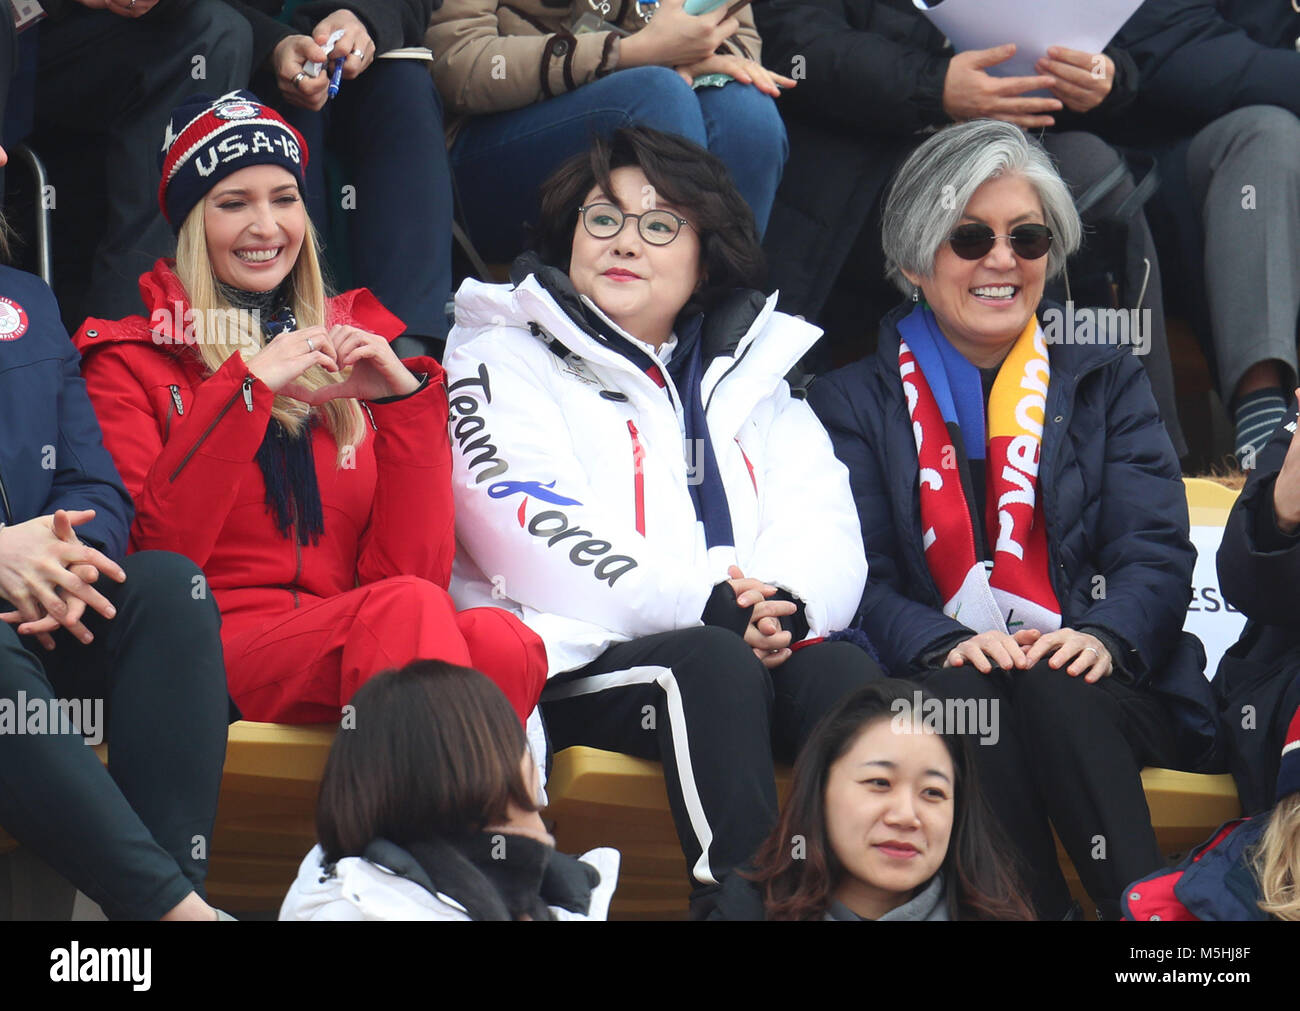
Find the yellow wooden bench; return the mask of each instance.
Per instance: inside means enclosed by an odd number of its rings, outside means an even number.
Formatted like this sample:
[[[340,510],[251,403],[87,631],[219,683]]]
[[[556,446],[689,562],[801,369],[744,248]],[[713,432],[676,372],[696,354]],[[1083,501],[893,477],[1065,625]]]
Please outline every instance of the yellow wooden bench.
[[[318,787],[337,726],[296,726],[241,722],[231,726],[207,882],[208,901],[221,908],[242,911],[277,911],[297,871],[298,865],[315,843],[315,807]]]
[[[231,725],[216,829],[212,843],[208,890],[211,901],[222,908],[245,911],[277,910],[301,860],[315,842],[313,803],[335,726],[299,727],[243,722]],[[558,844],[566,852],[582,852],[596,845],[613,845],[624,853],[620,881],[612,908],[613,915],[628,918],[684,917],[686,905],[685,867],[669,812],[659,764],[587,748],[571,748],[557,755],[548,789],[552,802],[545,816],[553,821]],[[1239,813],[1233,781],[1228,776],[1201,776],[1149,768],[1142,774],[1158,838],[1165,852],[1181,852],[1205,838],[1214,827]],[[1223,525],[1237,493],[1213,482],[1188,478],[1186,485],[1193,524]],[[777,768],[778,794],[783,800],[789,787],[789,768]],[[0,828],[0,856],[17,846]],[[1062,853],[1063,865],[1078,895],[1077,879]]]
[[[1200,525],[1224,527],[1232,507],[1235,502],[1239,492],[1222,484],[1203,478],[1183,478],[1188,502],[1190,523],[1194,526]]]
[[[579,853],[598,845],[612,845],[623,853],[619,884],[610,913],[616,917],[634,919],[684,918],[687,899],[686,869],[669,810],[660,764],[581,746],[557,753],[548,787],[552,801],[546,812],[561,850]],[[1207,837],[1213,828],[1241,813],[1231,776],[1208,776],[1151,768],[1141,774],[1161,851],[1169,855],[1184,852]],[[1088,909],[1086,898],[1068,858],[1058,846],[1058,854],[1072,891]],[[777,766],[778,796],[783,804],[790,787],[791,769]]]
[[[231,726],[207,887],[210,901],[223,908],[245,911],[277,910],[300,862],[315,841],[314,810],[317,787],[335,731],[333,726],[299,727],[243,722]],[[668,807],[660,763],[577,746],[557,754],[548,787],[552,803],[545,813],[564,852],[580,852],[604,844],[620,849],[624,857],[612,914],[621,918],[683,918],[686,906],[685,866]],[[1213,827],[1239,814],[1235,789],[1229,776],[1202,776],[1150,768],[1142,773],[1150,810],[1163,852],[1182,852],[1205,838]],[[777,767],[778,794],[783,803],[791,783],[789,767]],[[1062,852],[1062,862],[1073,890],[1082,898],[1077,879]],[[0,830],[0,855],[17,845]]]

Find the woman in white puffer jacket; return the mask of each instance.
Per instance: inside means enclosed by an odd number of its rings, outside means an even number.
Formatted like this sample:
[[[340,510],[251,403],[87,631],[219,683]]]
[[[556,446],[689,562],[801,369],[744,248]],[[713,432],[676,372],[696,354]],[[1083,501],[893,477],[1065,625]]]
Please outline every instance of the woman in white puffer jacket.
[[[551,669],[541,704],[555,748],[580,744],[663,760],[670,802],[693,884],[692,914],[706,916],[721,878],[749,857],[777,817],[772,755],[790,761],[819,718],[843,696],[882,673],[855,643],[820,641],[850,624],[865,585],[866,561],[847,476],[820,424],[783,378],[820,334],[817,328],[775,311],[776,297],[759,293],[762,258],[749,211],[718,160],[688,140],[633,127],[568,162],[543,186],[538,251],[515,262],[512,286],[465,282],[457,296],[457,321],[446,352],[459,551],[453,589],[462,607],[477,601],[512,607],[545,642]]]
[[[317,810],[318,845],[308,853],[281,907],[280,920],[484,920],[605,919],[617,878],[619,853],[597,848],[579,859],[557,853],[537,811],[538,774],[517,718],[501,690],[481,672],[427,659],[372,678],[353,697],[354,712],[336,737],[323,774]]]

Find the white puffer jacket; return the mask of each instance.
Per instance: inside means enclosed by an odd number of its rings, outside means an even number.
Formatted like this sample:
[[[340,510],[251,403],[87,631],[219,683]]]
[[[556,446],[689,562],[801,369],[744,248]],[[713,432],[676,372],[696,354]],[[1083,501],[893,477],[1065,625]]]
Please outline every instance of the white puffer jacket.
[[[510,607],[546,642],[551,675],[581,667],[618,642],[697,624],[714,585],[727,578],[729,566],[788,590],[803,601],[812,638],[846,627],[857,610],[868,571],[846,469],[835,457],[829,437],[804,401],[793,398],[783,377],[820,335],[817,328],[775,310],[776,296],[770,297],[736,347],[706,363],[701,395],[731,517],[736,547],[708,549],[687,483],[701,456],[686,444],[681,402],[665,369],[668,393],[626,357],[592,337],[574,322],[533,274],[516,287],[466,281],[456,295],[456,318],[445,356],[450,404],[458,549],[451,590],[461,608],[487,604]],[[552,337],[571,352],[563,358],[548,347]]]
[[[324,853],[318,844],[305,857],[282,905],[279,917],[281,921],[467,921],[471,919],[464,906],[450,896],[441,893],[435,894],[417,882],[362,857],[348,857],[337,862],[332,873],[324,873]],[[620,852],[611,848],[598,848],[583,854],[579,859],[595,868],[601,880],[592,890],[590,904],[586,916],[553,905],[550,910],[557,920],[605,920],[617,882],[620,860]]]

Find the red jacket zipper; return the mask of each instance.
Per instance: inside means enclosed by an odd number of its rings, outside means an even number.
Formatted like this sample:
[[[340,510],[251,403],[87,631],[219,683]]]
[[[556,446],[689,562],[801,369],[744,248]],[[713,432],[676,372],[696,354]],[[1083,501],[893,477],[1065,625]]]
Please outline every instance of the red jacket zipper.
[[[249,376],[242,383],[241,390],[237,390],[220,412],[190,449],[170,477],[169,482],[174,482],[204,442],[239,399],[241,392],[245,401],[246,409],[251,413],[253,409],[253,400],[252,389],[253,377]]]
[[[301,575],[303,562],[302,549],[296,517],[292,524],[292,535],[295,547],[296,565],[291,585],[289,589],[293,598],[295,608],[300,607],[300,600],[297,588],[297,582]]]
[[[164,442],[170,438],[170,426],[174,415],[181,416],[184,412],[179,386],[175,384],[171,384],[168,388],[171,396],[171,402],[165,424],[164,437]]]
[[[640,535],[645,536],[644,466],[644,450],[639,438],[639,434],[633,421],[629,419],[627,423],[632,442],[632,450],[634,469],[635,518],[637,531]]]

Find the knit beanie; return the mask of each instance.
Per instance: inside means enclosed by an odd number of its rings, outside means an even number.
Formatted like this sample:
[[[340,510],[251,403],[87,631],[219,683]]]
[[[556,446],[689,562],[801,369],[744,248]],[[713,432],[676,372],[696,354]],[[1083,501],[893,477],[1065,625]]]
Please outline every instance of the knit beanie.
[[[177,234],[188,213],[222,178],[250,166],[263,164],[280,165],[292,174],[303,191],[308,153],[304,138],[275,111],[259,102],[249,91],[234,91],[215,99],[205,94],[192,97],[173,112],[166,129],[161,156],[162,176],[158,199],[164,216]]]
[[[1300,791],[1300,707],[1298,707],[1289,724],[1284,740],[1277,779],[1275,799],[1279,801],[1284,797]]]

